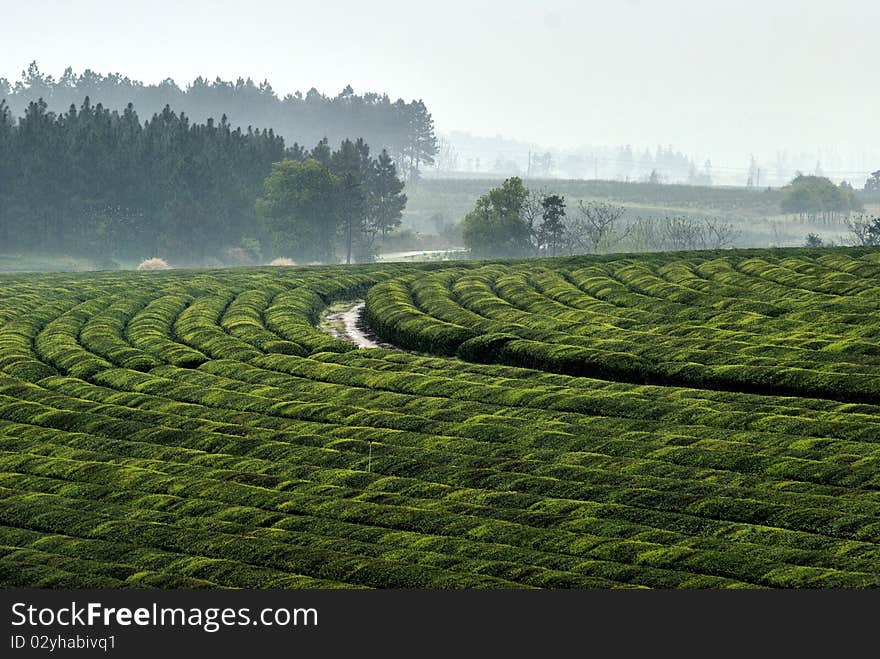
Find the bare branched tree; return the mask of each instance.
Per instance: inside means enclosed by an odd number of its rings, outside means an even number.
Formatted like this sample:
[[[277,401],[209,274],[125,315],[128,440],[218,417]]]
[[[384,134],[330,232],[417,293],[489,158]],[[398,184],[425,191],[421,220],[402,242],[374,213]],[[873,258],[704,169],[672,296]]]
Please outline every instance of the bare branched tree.
[[[845,223],[852,235],[856,244],[862,246],[880,246],[880,217],[862,215],[846,220]]]
[[[627,238],[628,247],[636,251],[659,251],[709,249],[720,249],[732,247],[740,234],[740,230],[730,223],[719,219],[698,219],[685,216],[668,216],[661,219],[645,217],[638,217],[627,225],[621,235]]]
[[[693,250],[705,247],[705,226],[698,220],[685,216],[664,217],[660,224],[660,235],[664,250]]]
[[[538,190],[529,190],[521,208],[521,216],[528,228],[529,235],[536,252],[540,250],[540,243],[538,235],[539,224],[541,222],[543,210],[542,202],[547,193],[545,188]]]
[[[628,248],[630,248],[634,251],[655,251],[663,249],[658,223],[651,218],[648,218],[639,216],[627,225],[625,232],[627,239]]]
[[[704,242],[706,247],[710,249],[723,249],[732,247],[741,234],[741,231],[732,224],[717,218],[705,219],[705,237]]]
[[[567,229],[569,244],[569,250],[573,252],[598,252],[600,247],[604,247],[620,240],[623,236],[617,234],[618,222],[625,212],[625,207],[604,202],[579,200],[576,215],[570,220]]]

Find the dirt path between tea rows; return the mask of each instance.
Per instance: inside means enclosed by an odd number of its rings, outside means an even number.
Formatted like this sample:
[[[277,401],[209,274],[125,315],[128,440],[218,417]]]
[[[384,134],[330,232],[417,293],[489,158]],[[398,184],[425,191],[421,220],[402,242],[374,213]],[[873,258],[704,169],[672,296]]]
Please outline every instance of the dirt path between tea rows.
[[[395,348],[391,345],[383,342],[365,325],[364,318],[365,303],[362,299],[337,303],[331,306],[328,313],[324,316],[320,326],[324,331],[337,338],[351,342],[361,348]]]

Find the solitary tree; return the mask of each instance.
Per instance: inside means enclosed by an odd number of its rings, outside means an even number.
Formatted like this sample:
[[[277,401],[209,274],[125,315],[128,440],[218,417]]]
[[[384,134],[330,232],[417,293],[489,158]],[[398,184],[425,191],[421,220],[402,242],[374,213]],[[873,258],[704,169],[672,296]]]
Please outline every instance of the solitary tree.
[[[407,201],[407,196],[403,193],[404,183],[398,176],[396,166],[387,152],[382,150],[372,169],[368,187],[368,214],[367,231],[372,245],[373,240],[377,234],[385,236],[401,224],[402,213]]]
[[[598,252],[601,247],[607,245],[615,235],[616,225],[626,210],[624,207],[604,202],[591,201],[587,202],[581,200],[578,204],[578,215],[569,223],[569,249],[574,252]]]
[[[704,237],[703,242],[706,247],[712,249],[720,249],[732,247],[742,232],[732,224],[716,218],[712,219],[708,218],[704,220]]]
[[[842,215],[849,216],[852,211],[862,211],[862,205],[851,186],[846,182],[842,182],[840,186],[836,186],[827,177],[798,174],[784,190],[784,195],[781,201],[781,209],[783,213],[798,215],[813,221],[822,220],[826,222],[836,220]]]
[[[556,256],[562,247],[566,228],[564,223],[565,215],[565,202],[562,196],[554,194],[544,196],[542,200],[542,222],[539,229],[539,244],[545,246],[550,256]]]
[[[265,232],[269,236],[274,252],[278,255],[291,255],[302,260],[328,262],[333,261],[333,246],[338,224],[337,195],[339,181],[325,165],[310,157],[302,162],[287,160],[273,164],[271,173],[264,182],[264,196],[257,201],[256,208],[258,217]]]
[[[466,246],[474,257],[512,257],[523,256],[531,252],[531,235],[527,224],[523,217],[523,211],[528,193],[520,178],[513,177],[505,180],[502,185],[493,189],[478,199],[474,209],[466,215],[463,221],[463,238]]]
[[[330,170],[337,177],[339,186],[337,196],[340,226],[342,230],[346,253],[346,263],[350,264],[356,242],[360,243],[365,231],[367,216],[367,181],[371,174],[372,164],[370,158],[368,145],[359,138],[356,142],[346,139],[341,143],[340,148],[330,156]]]
[[[523,204],[521,212],[521,216],[528,228],[529,235],[534,243],[534,250],[537,252],[540,248],[539,228],[543,213],[543,207],[542,202],[547,193],[544,189],[539,190],[529,189]]]
[[[667,216],[661,221],[659,233],[664,250],[692,250],[706,247],[706,225],[698,220],[687,216]]]
[[[422,100],[414,101],[408,105],[399,100],[394,105],[395,110],[404,121],[407,128],[407,139],[396,159],[399,168],[408,182],[416,182],[420,177],[420,167],[433,165],[438,151],[437,139],[435,135],[433,119]]]
[[[808,233],[805,242],[805,247],[816,248],[823,247],[824,243],[823,239],[818,235],[814,233]]]

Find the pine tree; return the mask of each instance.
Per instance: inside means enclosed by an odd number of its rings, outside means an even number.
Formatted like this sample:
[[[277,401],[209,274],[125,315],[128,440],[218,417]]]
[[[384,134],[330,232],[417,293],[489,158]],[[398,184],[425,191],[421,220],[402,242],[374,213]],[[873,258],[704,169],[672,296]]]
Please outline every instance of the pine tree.
[[[401,224],[402,213],[407,201],[407,196],[403,193],[404,183],[398,178],[396,166],[387,152],[383,150],[371,168],[371,174],[368,180],[368,196],[367,200],[368,214],[366,228],[366,235],[369,248],[372,249],[376,235],[386,236]]]
[[[321,222],[305,223],[306,231],[286,247],[298,250],[297,257],[331,262],[341,241],[348,261],[370,259],[376,233],[386,233],[398,224],[406,199],[394,163],[386,151],[374,160],[365,140],[345,140],[334,153],[325,138],[309,151],[297,144],[285,150],[284,140],[271,129],[233,128],[226,115],[200,123],[167,106],[142,123],[131,102],[119,113],[87,98],[56,116],[42,100],[31,102],[17,124],[4,100],[0,99],[0,237],[4,250],[52,252],[88,257],[108,263],[110,259],[141,259],[157,255],[181,265],[204,263],[243,241],[269,237],[262,222],[258,224],[254,203],[273,164],[286,159],[302,162],[313,156],[320,166],[341,172],[325,199],[334,216],[323,213]],[[242,89],[259,91],[255,86],[242,82]],[[337,231],[344,219],[346,231]]]
[[[346,255],[345,262],[351,264],[356,243],[360,242],[365,229],[367,210],[367,180],[370,175],[371,165],[368,146],[359,138],[356,143],[346,139],[341,144],[339,149],[333,153],[330,159],[330,169],[340,182],[337,194],[339,200],[340,226],[343,232],[343,238]]]
[[[539,241],[546,249],[550,256],[557,256],[563,244],[565,232],[565,204],[564,197],[555,194],[544,196],[541,203],[542,207],[542,222],[539,228]]]

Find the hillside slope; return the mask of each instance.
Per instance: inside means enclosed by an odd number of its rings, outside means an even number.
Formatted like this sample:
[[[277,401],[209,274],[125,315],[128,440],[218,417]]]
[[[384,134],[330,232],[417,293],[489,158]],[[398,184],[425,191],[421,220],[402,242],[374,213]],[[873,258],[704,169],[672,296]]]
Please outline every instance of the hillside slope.
[[[880,251],[790,250],[568,259],[527,263],[486,263],[0,276],[0,582],[3,586],[312,588],[317,587],[559,588],[668,587],[880,587],[880,416],[876,338]],[[373,326],[386,338],[419,350],[358,349],[315,328],[320,312],[332,302],[366,295]],[[783,383],[790,397],[718,390],[720,372],[726,384]],[[668,384],[646,384],[642,365],[650,365]]]

